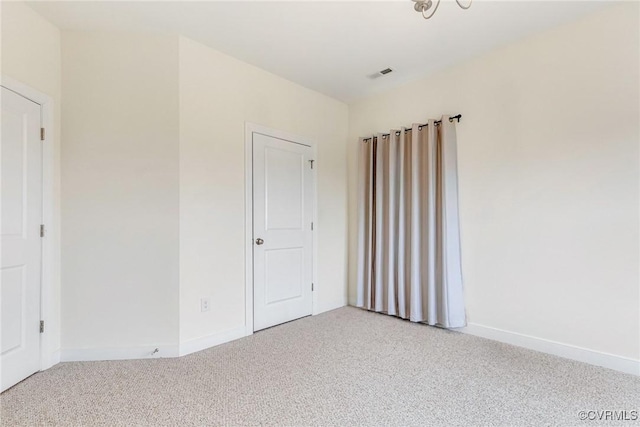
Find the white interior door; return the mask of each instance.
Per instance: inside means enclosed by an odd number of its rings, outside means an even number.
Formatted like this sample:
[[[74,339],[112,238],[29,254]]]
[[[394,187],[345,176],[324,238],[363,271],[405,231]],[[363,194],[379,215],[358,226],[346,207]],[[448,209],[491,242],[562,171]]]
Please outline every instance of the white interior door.
[[[0,230],[1,242],[0,313],[1,323],[0,329],[1,337],[0,383],[3,391],[40,369],[40,345],[39,328],[40,316],[41,248],[40,225],[42,221],[42,148],[40,138],[41,114],[39,105],[7,89],[1,88],[1,209]]]
[[[312,149],[308,146],[253,132],[253,210],[254,270],[254,330],[259,330],[312,314],[312,214],[313,210],[312,159]]]

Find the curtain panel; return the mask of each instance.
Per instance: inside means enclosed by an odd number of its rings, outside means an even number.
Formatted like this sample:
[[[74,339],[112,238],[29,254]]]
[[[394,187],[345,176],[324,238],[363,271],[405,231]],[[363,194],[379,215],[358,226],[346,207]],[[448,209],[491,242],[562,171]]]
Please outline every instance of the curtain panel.
[[[411,129],[392,130],[389,135],[379,134],[375,138],[359,139],[358,214],[358,251],[357,306],[365,309],[446,328],[463,327],[466,323],[461,264],[458,201],[456,129],[454,123],[445,115],[439,125],[432,119],[425,125],[414,124]]]

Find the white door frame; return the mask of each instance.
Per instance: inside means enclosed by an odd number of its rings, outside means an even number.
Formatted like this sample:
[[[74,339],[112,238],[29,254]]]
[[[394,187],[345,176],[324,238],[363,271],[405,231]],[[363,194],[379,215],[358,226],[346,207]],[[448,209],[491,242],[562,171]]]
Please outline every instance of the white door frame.
[[[251,123],[245,121],[245,334],[250,335],[254,333],[253,322],[254,313],[253,300],[253,273],[254,269],[253,256],[254,245],[253,237],[253,132],[268,136],[308,146],[312,148],[314,159],[317,159],[317,148],[314,140],[309,138]],[[317,314],[317,291],[319,287],[317,279],[317,237],[318,233],[317,212],[317,162],[314,161],[314,172],[312,176],[312,186],[314,194],[312,211],[314,227],[312,242],[312,276],[314,287],[312,295],[312,315]]]
[[[54,293],[54,275],[56,271],[56,257],[57,237],[54,210],[54,183],[55,179],[54,164],[55,155],[54,140],[55,132],[54,123],[53,100],[50,96],[38,91],[23,83],[3,75],[0,79],[1,86],[16,93],[21,96],[30,100],[41,106],[41,125],[45,130],[44,141],[42,141],[42,171],[43,223],[45,227],[45,234],[42,240],[42,271],[40,295],[40,319],[45,321],[45,332],[40,335],[40,370],[45,370],[60,362],[60,349],[54,348],[55,342],[53,334],[59,334],[59,320],[56,314],[56,299]]]

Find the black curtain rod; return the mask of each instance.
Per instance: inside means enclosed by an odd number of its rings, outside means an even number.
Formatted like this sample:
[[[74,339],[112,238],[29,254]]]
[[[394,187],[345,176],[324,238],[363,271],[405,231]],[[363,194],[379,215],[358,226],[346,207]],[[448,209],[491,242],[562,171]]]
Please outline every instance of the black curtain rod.
[[[461,114],[457,114],[459,115],[449,117],[449,121],[452,122],[455,120],[459,123],[462,116]],[[364,138],[363,141],[365,141],[373,139],[377,139],[377,137],[370,137],[368,138]],[[427,124],[423,124],[419,125],[419,129],[420,131],[422,127],[424,127],[428,126],[428,122]],[[413,127],[410,127],[405,129],[405,133],[411,131]],[[434,122],[436,126],[440,124],[441,124],[441,120],[439,120]],[[391,134],[387,133],[386,134],[382,134],[383,137],[389,136]],[[396,135],[400,135],[400,131],[396,131]]]

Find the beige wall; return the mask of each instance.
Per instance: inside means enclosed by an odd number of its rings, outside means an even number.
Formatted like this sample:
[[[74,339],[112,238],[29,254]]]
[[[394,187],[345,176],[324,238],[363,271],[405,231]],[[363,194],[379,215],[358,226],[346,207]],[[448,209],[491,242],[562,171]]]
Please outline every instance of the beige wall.
[[[180,39],[180,342],[243,327],[245,320],[244,245],[244,175],[245,121],[313,138],[317,145],[318,224],[316,236],[318,241],[316,300],[318,312],[346,305],[346,156],[347,110],[346,105],[242,62],[186,38]],[[201,297],[211,297],[210,312],[200,312]]]
[[[178,338],[178,252],[179,154],[178,44],[177,37],[123,33],[79,32],[64,31],[62,41],[63,98],[62,169],[62,346],[67,351],[88,348],[112,349],[123,348],[141,348],[140,358],[147,354],[145,346],[161,346],[160,356],[167,355],[162,346],[176,346]]]
[[[127,349],[127,357],[135,356],[131,349],[160,346],[161,356],[177,354],[177,344],[245,327],[244,240],[244,122],[253,122],[313,138],[318,144],[318,284],[316,291],[318,312],[346,305],[346,165],[347,106],[185,38],[125,33],[63,32],[63,37],[63,213],[63,346],[70,358],[82,358],[91,353],[72,353],[84,349],[100,350],[99,358],[121,354],[114,350]],[[201,313],[200,298],[211,298],[211,310]]]
[[[51,340],[51,349],[56,352],[60,347],[60,333],[59,329],[60,319],[60,197],[60,140],[61,58],[60,54],[61,38],[59,29],[48,22],[22,2],[0,2],[0,9],[2,16],[1,25],[1,75],[9,77],[51,97],[53,104],[53,130],[48,130],[53,146],[53,180],[52,184],[54,199],[53,214],[54,224],[49,224],[48,229],[52,232],[49,236],[53,248],[52,273],[52,292],[53,318],[49,320],[47,331]]]
[[[522,41],[392,91],[349,106],[350,245],[350,302],[355,300],[355,185],[356,169],[355,150],[357,137],[436,117],[443,113],[463,113],[459,128],[459,175],[463,268],[469,322],[638,360],[640,351],[638,195],[639,91],[639,4],[629,2]]]

